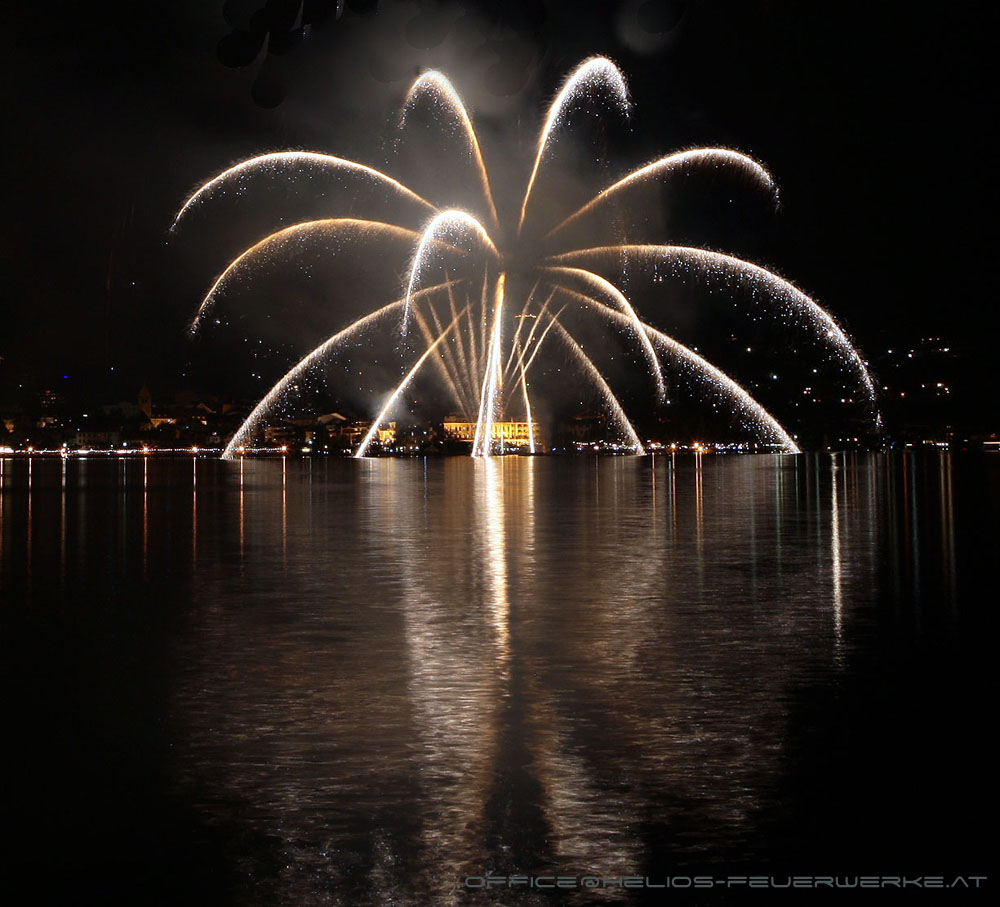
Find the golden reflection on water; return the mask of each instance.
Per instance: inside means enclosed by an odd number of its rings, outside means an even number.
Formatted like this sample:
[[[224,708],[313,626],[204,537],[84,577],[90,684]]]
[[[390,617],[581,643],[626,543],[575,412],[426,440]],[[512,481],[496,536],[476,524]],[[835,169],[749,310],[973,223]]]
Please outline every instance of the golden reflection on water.
[[[191,495],[192,501],[191,537],[192,557],[192,564],[196,569],[198,560],[198,519],[197,486],[198,456],[192,456],[192,491]]]
[[[843,606],[841,566],[840,507],[838,493],[838,473],[839,467],[836,454],[831,454],[830,478],[831,550],[832,599],[834,631],[838,652],[843,642]]]
[[[282,456],[281,461],[282,465],[281,470],[281,516],[282,538],[282,562],[283,570],[287,570],[288,562],[288,547],[287,498],[287,456]]]
[[[0,463],[0,538],[6,591],[16,562],[30,588],[33,557],[59,563],[60,583],[70,589],[86,564],[100,558],[98,518],[85,522],[87,502],[117,515],[110,544],[127,572],[142,548],[142,579],[162,583],[164,571],[187,571],[191,597],[175,639],[169,730],[176,787],[215,823],[234,823],[275,849],[276,877],[246,902],[307,902],[319,891],[350,891],[353,903],[476,903],[455,881],[489,871],[644,874],[654,832],[678,848],[693,827],[705,847],[731,848],[751,836],[787,764],[787,730],[796,692],[805,684],[836,684],[876,596],[921,586],[914,572],[938,562],[945,586],[955,589],[955,541],[952,459],[872,456],[665,457],[569,460],[523,457],[418,461],[253,460],[228,463],[142,460],[142,511],[124,506],[138,471],[122,465],[107,489],[98,484],[105,463]],[[58,546],[35,529],[59,525]],[[920,515],[934,522],[914,535]]]
[[[508,485],[504,483],[505,458],[487,458],[476,463],[485,471],[477,502],[480,515],[476,522],[481,528],[484,557],[482,562],[487,581],[487,601],[493,627],[497,654],[496,658],[498,675],[506,679],[509,672],[510,650],[510,604],[508,596],[506,516],[504,494]],[[524,511],[519,527],[522,531],[531,521],[533,514]],[[528,485],[533,460],[528,460]]]
[[[4,490],[6,482],[6,459],[0,455],[0,563],[2,563],[4,553],[5,539],[5,535],[4,528],[6,503],[4,494]],[[0,589],[2,589],[3,581],[3,574],[0,570]]]
[[[142,534],[142,547],[143,577],[144,581],[148,581],[149,573],[149,456],[143,456],[143,511]]]
[[[60,484],[60,521],[59,536],[60,542],[59,565],[60,584],[65,583],[66,567],[66,489],[67,457],[61,457]]]
[[[241,575],[243,570],[243,560],[245,553],[245,514],[244,457],[241,455],[239,462],[239,505],[238,509],[239,519],[239,550]]]
[[[940,491],[941,557],[950,600],[954,601],[956,593],[955,554],[955,544],[953,474],[953,457],[945,451],[939,451],[938,483]]]
[[[27,463],[27,525],[26,532],[27,554],[26,558],[27,564],[27,584],[30,597],[33,581],[33,543],[34,537],[33,514],[33,469],[34,459],[29,455]]]

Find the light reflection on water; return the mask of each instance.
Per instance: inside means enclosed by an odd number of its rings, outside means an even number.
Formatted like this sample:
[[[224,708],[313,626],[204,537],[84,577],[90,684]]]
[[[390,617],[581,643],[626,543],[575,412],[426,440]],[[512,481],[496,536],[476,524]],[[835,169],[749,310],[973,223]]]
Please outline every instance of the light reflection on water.
[[[249,460],[0,461],[0,594],[17,593],[27,611],[60,600],[87,609],[109,581],[134,590],[178,582],[165,639],[168,798],[188,805],[206,827],[225,827],[231,839],[220,858],[233,873],[237,903],[534,903],[541,893],[473,893],[455,888],[460,879],[490,872],[657,876],[670,863],[731,865],[781,851],[776,842],[796,833],[786,789],[798,695],[804,688],[838,690],[856,653],[874,638],[884,602],[917,634],[925,606],[948,612],[957,606],[953,459],[844,454],[792,457],[705,457],[635,459]],[[626,891],[567,892],[568,902],[625,900]]]

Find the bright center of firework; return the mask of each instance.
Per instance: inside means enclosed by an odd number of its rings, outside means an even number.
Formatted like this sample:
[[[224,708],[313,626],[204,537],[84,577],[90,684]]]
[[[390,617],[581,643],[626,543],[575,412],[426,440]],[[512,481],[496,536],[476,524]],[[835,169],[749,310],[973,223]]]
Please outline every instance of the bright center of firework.
[[[190,330],[197,333],[211,308],[263,262],[280,258],[292,243],[315,239],[339,242],[345,237],[361,238],[372,255],[380,255],[380,244],[406,242],[413,249],[399,297],[344,326],[301,359],[261,400],[230,441],[223,456],[230,457],[248,445],[272,411],[295,392],[302,376],[374,331],[395,331],[408,362],[372,419],[371,428],[357,446],[355,456],[364,457],[414,381],[430,368],[436,371],[455,409],[473,426],[472,456],[489,457],[504,450],[503,426],[513,417],[526,424],[530,447],[534,451],[539,368],[557,351],[573,373],[566,381],[587,384],[627,447],[639,455],[644,447],[609,374],[593,356],[590,337],[614,335],[641,365],[659,402],[665,400],[667,381],[681,376],[714,409],[724,406],[762,442],[791,453],[799,450],[791,436],[747,389],[698,353],[644,319],[628,297],[626,269],[662,275],[698,275],[723,287],[737,305],[754,307],[776,319],[804,325],[840,364],[867,402],[872,420],[878,424],[872,381],[857,351],[828,313],[806,295],[770,271],[734,256],[681,245],[624,242],[614,236],[614,210],[627,193],[700,168],[733,171],[754,187],[772,195],[777,191],[769,173],[758,163],[736,151],[716,147],[666,155],[621,177],[553,226],[538,195],[553,165],[553,145],[574,112],[597,117],[608,105],[627,113],[629,102],[624,76],[611,61],[597,56],[583,62],[564,82],[543,120],[529,177],[519,204],[501,206],[516,213],[516,219],[502,224],[482,149],[461,98],[443,74],[429,71],[415,81],[404,101],[401,124],[414,104],[430,102],[436,116],[452,125],[458,149],[471,164],[479,198],[465,208],[441,207],[377,168],[325,154],[296,151],[267,154],[239,163],[206,183],[183,204],[174,226],[218,193],[242,190],[258,174],[331,175],[424,213],[424,228],[415,230],[375,218],[332,216],[292,224],[265,236],[234,258],[217,278],[195,314]],[[583,222],[611,234],[600,244],[573,242]]]

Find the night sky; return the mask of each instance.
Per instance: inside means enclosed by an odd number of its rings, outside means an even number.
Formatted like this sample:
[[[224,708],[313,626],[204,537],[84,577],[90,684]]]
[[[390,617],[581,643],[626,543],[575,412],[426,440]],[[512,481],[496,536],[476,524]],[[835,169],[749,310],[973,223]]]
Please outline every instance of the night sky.
[[[994,5],[828,4],[788,2],[689,3],[649,0],[622,2],[346,2],[230,2],[174,1],[110,6],[92,3],[16,4],[5,15],[5,228],[0,380],[8,384],[23,375],[130,397],[142,381],[178,388],[191,355],[183,329],[225,258],[166,236],[175,212],[193,187],[236,161],[266,151],[296,148],[326,151],[382,167],[386,161],[388,125],[413,76],[431,66],[449,73],[484,133],[490,166],[489,134],[503,134],[519,151],[504,161],[514,183],[526,177],[543,108],[569,70],[590,54],[607,54],[624,69],[635,105],[631,128],[617,141],[623,172],[668,151],[702,144],[738,148],[767,165],[781,187],[781,206],[739,249],[792,281],[830,309],[866,354],[933,333],[952,339],[970,364],[967,391],[992,400],[990,358],[997,325],[993,247],[996,180],[991,132],[995,110],[993,47],[999,16]]]

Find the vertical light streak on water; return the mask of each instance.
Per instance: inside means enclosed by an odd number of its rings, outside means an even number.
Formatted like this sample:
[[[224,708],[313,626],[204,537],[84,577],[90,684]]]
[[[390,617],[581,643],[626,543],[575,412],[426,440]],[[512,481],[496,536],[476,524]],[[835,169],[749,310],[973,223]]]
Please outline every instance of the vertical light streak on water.
[[[869,469],[867,471],[867,487],[865,491],[865,499],[868,524],[871,529],[871,534],[869,538],[869,544],[874,550],[875,542],[875,529],[877,514],[877,503],[879,499],[879,475],[883,461],[881,457],[870,457]]]
[[[846,549],[852,544],[852,530],[856,528],[854,522],[848,517],[855,512],[855,506],[858,500],[858,477],[859,473],[856,452],[841,452],[840,457],[843,506],[845,510],[845,518],[841,524],[842,549]]]
[[[315,489],[313,481],[313,458],[308,458],[308,489],[309,511],[309,530],[311,534],[314,530],[315,511],[314,506],[314,495]]]
[[[245,542],[245,501],[244,468],[245,458],[241,456],[240,461],[239,480],[238,511],[239,533],[239,550],[241,575],[242,577],[244,566]]]
[[[783,517],[785,472],[784,459],[779,457],[777,461],[777,467],[775,471],[775,501],[774,505],[775,519],[775,565],[777,575],[780,581],[782,574],[783,546]]]
[[[651,521],[654,528],[658,526],[657,513],[658,509],[657,505],[658,501],[656,477],[657,465],[657,460],[655,450],[650,455],[650,470],[651,482],[650,486],[651,504]]]
[[[898,471],[895,467],[896,455],[892,452],[888,452],[884,461],[879,462],[878,469],[880,476],[879,480],[881,497],[885,500],[887,544],[891,550],[898,553],[900,549],[898,543],[898,508],[896,504],[894,474]],[[892,585],[892,594],[898,597],[900,586],[900,556],[889,558],[889,573]]]
[[[5,503],[4,496],[5,474],[5,459],[0,455],[0,565],[3,565],[3,557],[5,541],[4,528],[4,515]],[[3,571],[0,567],[0,588],[2,588]]]
[[[198,458],[196,453],[192,459],[192,562],[193,566],[197,566],[198,555],[197,536],[198,532],[197,519],[197,466]]]
[[[32,590],[33,538],[33,458],[29,452],[28,461],[27,492],[27,517],[26,538],[27,552],[26,550],[27,573],[26,579],[29,598]]]
[[[919,521],[917,490],[918,469],[915,458],[909,471],[909,479],[906,489],[909,500],[910,522],[910,536],[909,540],[912,553],[913,598],[917,606],[922,605],[921,591]],[[916,613],[919,617],[922,610],[918,607]]]
[[[149,572],[149,541],[148,502],[148,476],[149,456],[144,454],[143,459],[143,537],[142,541],[143,549],[143,580],[148,582]]]
[[[485,493],[483,499],[483,509],[486,549],[484,566],[486,574],[488,594],[488,606],[495,634],[497,653],[497,672],[504,681],[509,681],[510,663],[510,604],[508,594],[508,586],[503,474],[505,458],[490,458],[485,464]]]
[[[422,500],[423,530],[426,535],[429,531],[428,494],[428,484],[427,461],[426,455],[422,461]]]
[[[859,490],[854,505],[860,511],[863,501],[866,530],[865,546],[869,555],[874,561],[877,557],[876,551],[878,518],[877,514],[879,501],[877,471],[881,459],[870,454],[862,456],[866,461],[864,475],[859,482]]]
[[[281,502],[282,550],[282,555],[283,569],[287,571],[288,565],[288,534],[287,511],[287,457],[282,455],[282,479]]]
[[[677,475],[676,464],[676,452],[671,452],[670,463],[670,500],[672,520],[672,537],[675,547],[678,542],[678,525],[677,494],[676,479]]]
[[[366,495],[362,505],[373,542],[372,558],[382,565],[379,574],[387,589],[399,588],[398,610],[404,628],[407,712],[413,719],[411,759],[419,781],[414,806],[420,813],[419,846],[426,888],[439,891],[433,903],[461,905],[461,890],[442,890],[441,882],[480,872],[482,837],[487,824],[486,807],[498,769],[499,717],[509,698],[509,682],[494,665],[504,663],[500,635],[509,636],[509,629],[501,620],[505,602],[509,604],[506,564],[494,571],[494,557],[505,554],[505,536],[497,539],[497,519],[503,519],[503,502],[489,493],[503,490],[503,481],[492,484],[484,471],[503,461],[438,460],[433,468],[386,458],[363,462]],[[440,477],[424,486],[423,476]],[[460,526],[447,517],[459,513]]]
[[[119,542],[119,562],[123,571],[126,569],[128,554],[128,541],[129,537],[128,526],[127,462],[128,456],[119,456],[119,475],[121,488],[118,497],[120,504],[120,513],[116,528]]]
[[[704,503],[703,480],[703,458],[704,454],[700,451],[695,451],[695,530],[697,571],[700,584],[704,579]]]
[[[663,499],[664,495],[664,482],[662,477],[656,474],[666,472],[667,466],[665,458],[654,453],[651,460],[650,513],[649,521],[651,529],[650,536],[652,543],[652,550],[658,554],[660,576],[669,576],[671,555],[668,549],[667,542],[668,529],[664,515]]]
[[[536,460],[530,458],[526,461],[527,485],[527,502],[524,525],[526,542],[525,548],[531,560],[529,575],[533,580],[535,576],[536,530],[536,511],[535,507],[536,487]],[[533,587],[530,592],[534,593]]]
[[[825,555],[825,535],[823,497],[821,490],[821,477],[820,456],[817,452],[812,458],[810,464],[813,489],[813,495],[812,504],[815,517],[813,527],[813,538],[812,542],[816,553],[816,568],[819,575],[824,571]]]
[[[85,570],[88,562],[88,549],[84,541],[88,538],[87,515],[90,496],[87,487],[87,478],[89,466],[89,458],[85,456],[76,460],[76,474],[74,484],[76,493],[74,497],[77,514],[75,537],[78,541],[76,546],[78,570]]]
[[[912,549],[909,542],[910,530],[910,504],[908,491],[909,487],[909,477],[911,466],[907,452],[904,450],[902,454],[901,486],[902,508],[902,526],[898,537],[899,549],[903,554],[903,567],[908,578],[912,571]],[[896,499],[894,494],[894,504]]]
[[[943,572],[951,606],[954,607],[956,600],[955,546],[952,456],[950,452],[941,451],[939,465],[940,498],[941,508],[941,543]]]
[[[637,656],[648,639],[638,627],[649,614],[648,589],[662,581],[665,564],[672,558],[662,544],[667,527],[651,523],[651,487],[645,484],[645,461],[592,457],[582,487],[602,485],[602,505],[588,508],[588,533],[576,537],[583,550],[595,545],[577,566],[589,575],[580,584],[591,590],[574,620],[567,624],[560,638],[534,639],[534,621],[552,619],[543,606],[514,624],[514,651],[521,654],[521,627],[530,642],[560,649],[559,661],[578,676],[563,681],[593,702],[611,702],[616,713],[613,723],[628,736],[642,707],[630,684],[644,671]],[[631,784],[620,785],[612,794],[603,784],[602,769],[581,750],[580,741],[586,734],[588,705],[577,712],[561,700],[561,684],[530,684],[530,733],[532,764],[539,783],[538,802],[545,850],[540,860],[563,866],[615,867],[615,873],[634,874],[642,864],[642,843],[632,824],[639,811]],[[531,673],[521,670],[516,678],[543,676],[547,658],[539,652],[531,662]],[[618,566],[628,572],[632,581],[617,595]],[[646,555],[634,558],[620,546],[628,538]],[[522,601],[540,604],[522,593],[512,600],[516,619]],[[605,902],[621,902],[625,893],[609,891],[600,898]],[[574,515],[567,513],[575,536],[580,527]],[[592,571],[582,563],[593,558],[596,568]],[[546,533],[539,538],[545,554]],[[549,472],[542,461],[542,477]],[[661,611],[658,618],[669,620]]]
[[[830,540],[831,548],[831,571],[833,619],[835,638],[836,657],[839,663],[843,641],[843,611],[841,549],[841,537],[838,488],[839,465],[837,461],[837,454],[830,454],[831,468],[830,474],[831,488],[831,502],[830,506],[831,522]]]
[[[66,511],[67,499],[67,457],[63,456],[61,460],[60,518],[60,566],[59,573],[61,586],[65,586],[66,562],[66,521],[67,515]]]

